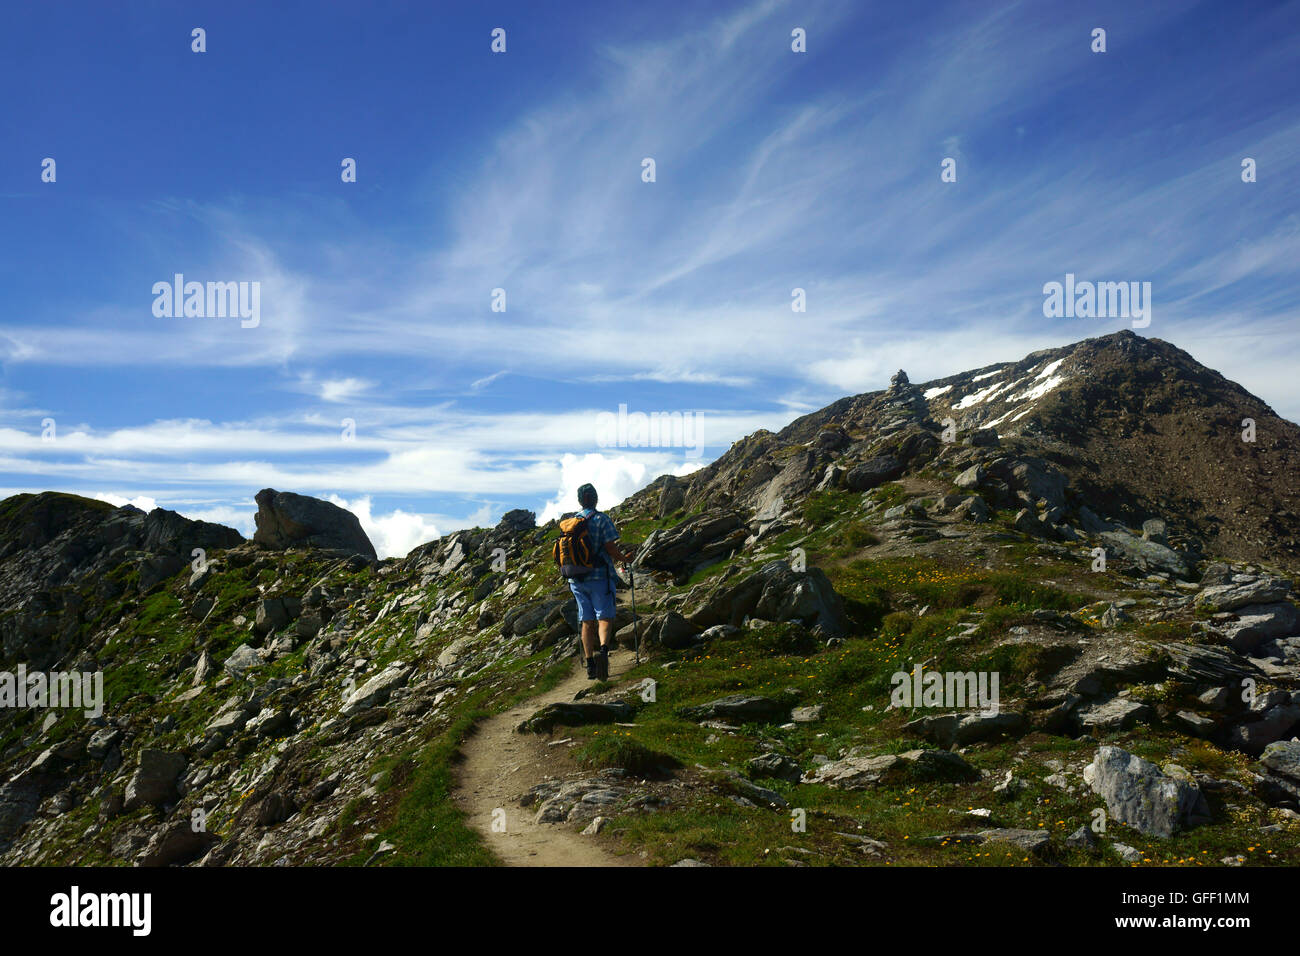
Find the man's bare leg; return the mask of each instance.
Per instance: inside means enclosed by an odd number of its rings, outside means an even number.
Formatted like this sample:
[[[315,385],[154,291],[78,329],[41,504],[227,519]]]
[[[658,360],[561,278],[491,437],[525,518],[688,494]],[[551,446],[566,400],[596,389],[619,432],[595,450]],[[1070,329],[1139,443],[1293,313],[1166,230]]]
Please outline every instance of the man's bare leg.
[[[584,658],[590,658],[596,653],[597,641],[597,622],[593,621],[583,621],[581,624],[581,636],[584,653]],[[599,622],[603,625],[608,622]]]
[[[601,646],[607,646],[611,650],[615,648],[614,637],[614,621],[608,620],[599,620],[599,641]]]

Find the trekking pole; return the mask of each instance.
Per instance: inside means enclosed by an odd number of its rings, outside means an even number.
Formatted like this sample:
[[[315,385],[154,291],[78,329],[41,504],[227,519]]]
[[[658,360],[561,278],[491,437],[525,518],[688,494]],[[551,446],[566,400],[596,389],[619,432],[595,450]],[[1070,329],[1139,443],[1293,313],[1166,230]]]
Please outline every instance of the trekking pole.
[[[631,596],[632,611],[634,616],[633,622],[634,626],[634,644],[636,665],[640,664],[639,651],[639,618],[636,611],[635,592],[635,586],[634,569],[629,565],[627,569],[629,581],[629,588]]]

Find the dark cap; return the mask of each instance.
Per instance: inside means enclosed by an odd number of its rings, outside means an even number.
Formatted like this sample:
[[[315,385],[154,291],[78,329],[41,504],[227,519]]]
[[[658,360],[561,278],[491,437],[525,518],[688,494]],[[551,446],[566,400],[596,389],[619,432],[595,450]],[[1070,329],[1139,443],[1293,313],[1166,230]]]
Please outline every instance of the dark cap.
[[[584,507],[594,507],[598,499],[596,490],[592,484],[588,483],[582,485],[577,491],[578,503]]]

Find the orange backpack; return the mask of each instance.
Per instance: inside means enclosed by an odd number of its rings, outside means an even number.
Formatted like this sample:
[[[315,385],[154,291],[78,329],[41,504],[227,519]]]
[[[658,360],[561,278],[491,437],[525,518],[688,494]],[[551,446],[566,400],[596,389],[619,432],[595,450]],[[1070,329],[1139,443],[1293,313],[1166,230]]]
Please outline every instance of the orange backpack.
[[[584,579],[595,569],[595,556],[588,532],[587,519],[579,515],[560,520],[561,537],[553,545],[553,555],[563,578],[579,580]]]

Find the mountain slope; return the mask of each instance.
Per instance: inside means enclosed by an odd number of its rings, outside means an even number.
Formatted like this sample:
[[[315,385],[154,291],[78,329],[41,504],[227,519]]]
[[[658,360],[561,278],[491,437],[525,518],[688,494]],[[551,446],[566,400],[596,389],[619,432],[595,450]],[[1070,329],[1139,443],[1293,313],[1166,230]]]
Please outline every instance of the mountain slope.
[[[52,493],[0,501],[0,701],[16,668],[99,673],[106,698],[102,715],[71,708],[0,707],[0,864],[491,864],[499,859],[470,823],[532,815],[536,827],[567,827],[598,850],[653,864],[1101,864],[1300,863],[1300,613],[1294,604],[1296,427],[1169,344],[1120,333],[917,386],[900,373],[888,390],[845,398],[776,432],[756,432],[688,478],[661,477],[612,511],[626,541],[636,541],[637,621],[623,592],[617,634],[624,648],[641,641],[642,663],[622,649],[613,679],[559,702],[546,695],[572,676],[577,614],[548,557],[558,528],[513,510],[495,527],[460,532],[378,562],[351,515],[323,502],[269,489],[258,494],[259,526],[278,533],[248,543],[228,529]],[[510,809],[476,805],[456,783],[484,779],[460,761],[476,725],[518,707],[529,760],[490,788]],[[1178,792],[1177,814],[1155,814],[1162,801],[1123,801],[1129,792]],[[996,695],[996,707],[951,694],[965,676]],[[1256,419],[1257,442],[1233,445],[1242,416]],[[1100,807],[1111,822],[1103,835],[1089,829]],[[897,697],[915,674],[918,700]]]

